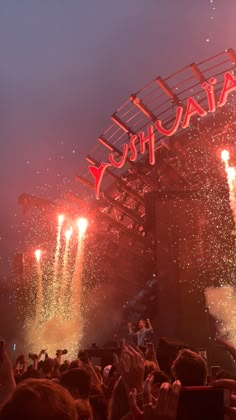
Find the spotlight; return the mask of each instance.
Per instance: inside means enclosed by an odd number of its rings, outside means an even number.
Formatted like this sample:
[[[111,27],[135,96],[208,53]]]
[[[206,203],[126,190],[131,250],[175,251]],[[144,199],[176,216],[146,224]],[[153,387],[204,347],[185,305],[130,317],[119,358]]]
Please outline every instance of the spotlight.
[[[64,219],[64,214],[63,216],[62,214],[58,216],[58,223],[61,225],[63,222],[65,218]]]
[[[40,249],[37,249],[35,252],[35,256],[38,263],[39,263],[41,258],[42,252]]]
[[[66,229],[65,236],[66,240],[69,241],[72,234],[72,228],[71,228],[67,230]]]
[[[83,217],[82,217],[78,219],[77,224],[80,234],[84,234],[86,232],[88,225],[88,219],[87,219]]]
[[[230,157],[229,151],[227,150],[223,150],[221,153],[221,158],[223,162],[228,162],[228,161]]]

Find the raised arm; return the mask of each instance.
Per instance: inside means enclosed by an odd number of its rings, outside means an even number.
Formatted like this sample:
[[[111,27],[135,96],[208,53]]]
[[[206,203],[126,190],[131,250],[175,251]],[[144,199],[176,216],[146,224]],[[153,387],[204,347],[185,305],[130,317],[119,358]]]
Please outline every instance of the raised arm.
[[[151,322],[149,318],[146,319],[146,320],[148,328],[147,329],[151,332],[153,332],[153,328],[151,324]]]
[[[33,369],[36,370],[38,369],[38,364],[43,354],[45,354],[46,350],[42,349],[39,354],[39,355],[31,353],[29,353],[29,357],[33,362]]]
[[[6,403],[7,401],[11,396],[16,386],[13,371],[9,357],[5,349],[4,348],[2,355],[2,359],[0,363],[0,380],[1,384],[0,393],[0,407]]]

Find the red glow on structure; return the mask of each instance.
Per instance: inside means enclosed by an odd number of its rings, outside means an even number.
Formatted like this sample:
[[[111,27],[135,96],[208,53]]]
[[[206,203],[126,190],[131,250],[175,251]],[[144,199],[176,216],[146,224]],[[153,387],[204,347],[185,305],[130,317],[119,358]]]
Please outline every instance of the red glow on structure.
[[[38,248],[35,252],[35,256],[38,263],[39,263],[42,255],[42,251],[39,249]]]
[[[148,127],[148,133],[146,137],[143,132],[141,132],[139,133],[140,143],[140,153],[144,154],[146,150],[146,144],[148,144],[149,150],[149,161],[151,165],[154,165],[155,163],[155,140],[154,136],[153,127],[151,126]]]
[[[191,119],[194,115],[198,115],[199,117],[203,117],[207,115],[207,111],[202,108],[193,97],[189,97],[187,101],[187,107],[182,125],[182,128],[186,128],[190,125],[190,121]]]
[[[99,196],[101,183],[105,172],[108,167],[112,165],[109,163],[103,163],[98,167],[91,165],[89,165],[89,169],[91,173],[95,179],[95,185],[96,197],[98,200]]]
[[[135,162],[137,160],[138,156],[138,152],[135,144],[138,139],[138,136],[137,135],[133,135],[130,140],[129,147],[130,147],[131,155],[129,158],[129,159],[131,162]]]
[[[124,144],[123,147],[123,152],[121,160],[118,163],[114,158],[114,156],[112,152],[109,156],[109,160],[110,162],[114,167],[119,169],[123,167],[126,161],[127,156],[129,148],[128,144]]]
[[[225,105],[227,101],[228,97],[229,94],[235,91],[236,91],[236,78],[228,72],[226,72],[224,76],[224,83],[220,98],[218,103],[218,107],[221,107]]]
[[[176,116],[175,121],[172,127],[168,129],[163,127],[162,122],[161,120],[157,120],[155,124],[155,125],[157,129],[161,134],[169,137],[173,136],[178,129],[180,125],[181,120],[183,113],[183,107],[179,106],[178,106],[176,110]]]
[[[79,231],[80,234],[85,234],[86,231],[88,226],[88,219],[83,217],[82,217],[78,219],[77,224]]]
[[[160,134],[169,137],[173,136],[180,128],[185,129],[189,127],[192,119],[194,117],[199,119],[207,116],[208,112],[215,112],[217,108],[224,106],[227,102],[229,95],[236,92],[236,77],[227,71],[224,75],[224,81],[220,96],[218,103],[216,103],[215,90],[215,85],[217,84],[217,80],[213,77],[202,84],[202,88],[205,92],[207,101],[208,109],[204,109],[193,97],[188,97],[186,105],[181,103],[176,109],[175,114],[175,120],[172,127],[168,128],[165,128],[162,121],[158,119],[155,123],[156,131],[156,138]],[[105,174],[106,170],[109,166],[120,169],[125,165],[128,160],[132,162],[137,161],[140,153],[145,153],[146,151],[145,145],[148,143],[149,149],[149,162],[151,165],[155,165],[155,141],[153,127],[150,125],[147,129],[147,134],[142,131],[137,135],[139,136],[133,135],[129,140],[129,142],[123,145],[123,151],[121,155],[121,159],[117,162],[114,158],[114,151],[113,147],[103,140],[98,139],[113,152],[108,155],[109,163],[103,162],[99,166],[89,165],[89,170],[95,181],[95,186],[96,198],[99,198],[101,183]],[[225,163],[229,159],[222,158]],[[141,150],[136,150],[139,144]],[[129,157],[129,151],[131,151],[131,156]],[[182,117],[183,118],[182,125],[181,123]]]
[[[228,161],[230,157],[229,151],[227,150],[223,150],[221,153],[221,158],[223,162],[228,162]]]
[[[207,98],[208,104],[209,112],[215,112],[216,110],[216,100],[214,87],[217,81],[214,77],[210,78],[208,82],[205,81],[202,85],[202,88],[205,90]]]

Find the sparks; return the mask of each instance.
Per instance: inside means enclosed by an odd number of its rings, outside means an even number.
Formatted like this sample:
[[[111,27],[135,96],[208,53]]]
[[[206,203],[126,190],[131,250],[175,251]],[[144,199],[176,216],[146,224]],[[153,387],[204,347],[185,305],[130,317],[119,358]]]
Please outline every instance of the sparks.
[[[227,162],[229,161],[230,155],[228,150],[223,150],[221,153],[221,157],[222,161],[226,163]]]
[[[61,223],[63,223],[65,218],[64,215],[63,216],[62,214],[58,216],[58,224],[61,225],[63,224]]]
[[[35,252],[35,256],[38,263],[39,263],[42,255],[42,251],[39,249],[38,248]]]
[[[85,234],[86,231],[88,226],[88,219],[82,217],[78,219],[77,224],[79,231],[79,232],[81,235]]]
[[[234,167],[228,167],[227,170],[228,178],[230,183],[233,183],[231,182],[235,181],[236,175],[236,171]]]
[[[69,241],[71,237],[72,233],[72,228],[71,228],[67,230],[66,229],[65,236],[66,240]]]

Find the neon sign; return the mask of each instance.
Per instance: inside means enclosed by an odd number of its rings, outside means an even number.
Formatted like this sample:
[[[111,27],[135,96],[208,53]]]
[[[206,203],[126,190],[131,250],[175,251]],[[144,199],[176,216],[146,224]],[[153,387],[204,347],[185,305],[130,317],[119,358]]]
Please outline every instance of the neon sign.
[[[236,90],[236,78],[231,73],[227,72],[224,75],[224,81],[220,96],[217,105],[214,88],[217,82],[216,78],[211,78],[202,84],[202,87],[206,94],[208,110],[206,110],[192,97],[188,97],[186,106],[177,106],[175,116],[175,120],[171,128],[166,128],[164,127],[161,120],[157,120],[154,124],[157,131],[162,135],[169,137],[173,136],[179,128],[185,129],[185,128],[189,127],[192,116],[204,117],[210,112],[214,113],[216,109],[222,107],[227,103],[228,95]],[[147,132],[146,134],[142,131],[137,134],[130,137],[129,143],[123,144],[123,150],[119,161],[114,157],[114,152],[109,153],[108,158],[108,162],[102,162],[99,166],[89,165],[89,169],[95,181],[95,188],[96,198],[99,199],[101,184],[106,171],[110,167],[121,169],[125,164],[127,160],[131,162],[136,162],[138,158],[138,153],[137,146],[139,145],[140,154],[144,154],[146,151],[146,146],[148,146],[149,160],[150,165],[155,165],[155,147],[154,128],[152,124],[147,128]]]

